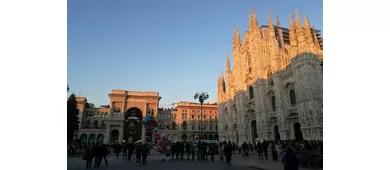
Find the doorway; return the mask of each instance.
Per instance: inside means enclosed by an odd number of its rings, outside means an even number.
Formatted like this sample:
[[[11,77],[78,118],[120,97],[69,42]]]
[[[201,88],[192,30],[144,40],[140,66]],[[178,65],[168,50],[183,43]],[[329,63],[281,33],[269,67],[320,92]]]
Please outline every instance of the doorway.
[[[275,125],[274,128],[274,135],[275,141],[279,141],[280,140],[280,136],[279,129],[278,125]]]
[[[252,140],[252,144],[255,144],[256,143],[256,139],[258,136],[257,135],[256,120],[252,120],[254,121],[251,121],[251,130],[252,134],[251,132]]]
[[[301,126],[300,123],[294,123],[293,127],[294,125],[294,130],[295,140],[300,141],[304,140],[303,139],[303,135],[301,129],[300,130]]]

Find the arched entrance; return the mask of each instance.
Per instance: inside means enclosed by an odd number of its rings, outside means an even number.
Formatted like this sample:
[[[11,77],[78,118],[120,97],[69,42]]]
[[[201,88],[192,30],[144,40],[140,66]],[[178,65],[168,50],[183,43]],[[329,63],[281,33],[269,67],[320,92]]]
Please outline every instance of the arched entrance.
[[[303,135],[301,129],[300,130],[301,126],[300,123],[294,123],[293,127],[294,125],[294,132],[295,138],[298,142],[299,141],[303,140]]]
[[[125,127],[123,135],[123,139],[126,143],[127,142],[132,139],[134,141],[136,141],[141,140],[142,128],[142,119],[143,121],[142,111],[139,109],[135,107],[128,109],[125,114],[125,122],[124,127]]]
[[[280,139],[279,129],[278,125],[275,125],[274,128],[274,135],[275,141],[279,141]]]
[[[187,135],[185,134],[182,135],[182,140],[187,140]]]
[[[115,143],[120,141],[118,141],[119,137],[119,131],[117,130],[113,130],[111,133],[111,143]]]
[[[213,135],[209,135],[208,139],[211,140],[213,140]]]
[[[97,139],[97,143],[103,143],[104,139],[104,135],[102,134],[98,134]]]
[[[87,134],[83,134],[80,136],[81,144],[85,145],[83,144],[87,144],[87,138],[88,138]]]
[[[88,140],[88,142],[93,143],[95,143],[96,137],[96,135],[94,134],[90,134]]]
[[[252,120],[254,121],[251,121],[251,132],[252,140],[252,144],[255,144],[256,142],[257,135],[257,131],[256,120]]]

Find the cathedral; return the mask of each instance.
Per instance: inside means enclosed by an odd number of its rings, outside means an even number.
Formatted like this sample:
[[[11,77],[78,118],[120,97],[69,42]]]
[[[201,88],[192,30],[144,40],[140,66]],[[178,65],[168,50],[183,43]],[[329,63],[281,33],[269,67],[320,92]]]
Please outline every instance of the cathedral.
[[[255,143],[259,140],[323,140],[323,135],[323,63],[322,40],[318,31],[312,27],[307,17],[303,15],[302,22],[296,10],[294,15],[289,15],[289,28],[282,28],[276,13],[276,25],[273,24],[270,12],[268,12],[268,26],[259,26],[254,8],[249,17],[249,28],[244,34],[241,40],[237,25],[234,33],[232,54],[233,64],[231,68],[228,53],[226,57],[226,70],[219,75],[218,82],[218,134],[221,141],[230,141],[241,144],[245,142]]]

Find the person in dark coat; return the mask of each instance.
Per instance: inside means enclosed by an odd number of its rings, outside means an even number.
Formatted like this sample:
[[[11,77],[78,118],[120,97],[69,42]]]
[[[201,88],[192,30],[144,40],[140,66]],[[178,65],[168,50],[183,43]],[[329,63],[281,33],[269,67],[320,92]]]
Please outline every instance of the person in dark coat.
[[[263,153],[263,149],[262,145],[260,141],[258,141],[256,145],[256,147],[258,155],[259,160],[264,160]]]
[[[135,152],[136,156],[136,163],[141,163],[141,158],[142,150],[142,146],[140,144],[136,144]]]
[[[202,159],[203,158],[202,160],[204,160],[208,161],[208,153],[207,152],[208,148],[207,144],[203,142],[202,151],[203,155]]]
[[[145,165],[146,165],[146,160],[149,152],[149,148],[145,143],[142,147],[142,164]]]
[[[185,144],[184,142],[180,142],[179,145],[180,143],[180,159],[183,160],[184,158]]]
[[[284,170],[298,170],[299,168],[299,161],[296,155],[293,151],[291,147],[287,147],[287,151],[283,158],[282,162],[284,165]]]
[[[187,160],[190,160],[191,150],[191,146],[189,142],[186,142],[185,147],[187,149],[185,149],[187,153]]]
[[[172,142],[171,149],[171,160],[174,160],[175,156],[175,153],[177,149],[176,144],[175,142]]]
[[[225,143],[224,152],[224,153],[226,157],[226,161],[228,165],[230,165],[232,154],[232,150],[233,150],[231,142],[230,142],[226,144]]]
[[[268,160],[268,149],[269,145],[267,141],[263,140],[262,146],[263,150],[263,155],[264,153],[265,160]]]
[[[118,143],[114,145],[114,151],[116,155],[117,158],[117,160],[121,151],[121,145],[119,145]]]
[[[83,160],[87,161],[86,162],[86,165],[87,169],[92,168],[91,165],[92,165],[92,161],[94,157],[93,149],[93,145],[89,144],[86,149],[85,156],[84,154]]]
[[[92,149],[95,156],[94,164],[95,166],[93,167],[98,168],[99,168],[101,163],[103,153],[101,147],[102,149],[101,145],[97,144],[96,144],[93,149]]]
[[[209,151],[211,156],[211,160],[213,163],[214,159],[214,155],[218,153],[218,148],[217,144],[213,144],[215,143],[211,144],[210,143]]]
[[[128,161],[131,161],[131,158],[133,153],[135,149],[135,146],[133,142],[131,142],[127,145],[128,157]]]
[[[108,165],[108,161],[107,161],[106,157],[108,154],[108,149],[106,145],[102,144],[101,151],[102,149],[102,158],[104,158],[105,162],[106,167]]]

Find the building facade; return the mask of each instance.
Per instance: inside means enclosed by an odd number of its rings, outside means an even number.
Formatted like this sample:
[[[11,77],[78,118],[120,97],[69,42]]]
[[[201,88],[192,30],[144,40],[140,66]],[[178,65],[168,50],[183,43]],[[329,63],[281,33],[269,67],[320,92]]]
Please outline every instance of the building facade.
[[[158,109],[160,97],[158,92],[144,92],[120,90],[113,90],[109,95],[110,101],[109,105],[96,108],[92,105],[87,103],[87,100],[83,97],[79,97],[77,98],[80,122],[80,128],[78,132],[78,135],[83,143],[92,142],[102,142],[106,144],[126,142],[130,140],[136,141],[141,140],[151,141],[151,132],[145,129],[145,127],[142,123],[143,118],[147,115],[156,116],[158,115]]]
[[[259,26],[254,8],[249,18],[249,28],[244,34],[242,41],[237,27],[233,36],[233,48],[232,52],[233,66],[231,70],[229,55],[226,56],[226,71],[220,74],[218,81],[218,111],[219,115],[218,128],[219,137],[223,141],[230,141],[239,143],[248,142],[253,143],[259,140],[270,140],[303,139],[308,140],[315,139],[322,140],[323,136],[323,109],[323,86],[322,81],[323,77],[322,68],[323,55],[322,48],[322,40],[319,36],[319,31],[312,28],[307,17],[303,16],[303,26],[297,11],[295,17],[289,14],[289,29],[281,27],[277,14],[275,26],[269,11],[268,16],[268,26]]]
[[[200,139],[202,134],[202,125],[203,127],[203,139],[215,140],[219,140],[218,131],[218,110],[217,103],[206,103],[202,105],[202,110],[200,103],[186,102],[179,102],[175,108],[171,109],[163,109],[162,108],[163,112],[159,111],[159,115],[157,118],[157,124],[159,125],[159,129],[169,140],[173,141],[192,140],[196,139]]]

